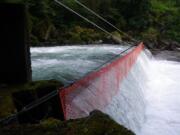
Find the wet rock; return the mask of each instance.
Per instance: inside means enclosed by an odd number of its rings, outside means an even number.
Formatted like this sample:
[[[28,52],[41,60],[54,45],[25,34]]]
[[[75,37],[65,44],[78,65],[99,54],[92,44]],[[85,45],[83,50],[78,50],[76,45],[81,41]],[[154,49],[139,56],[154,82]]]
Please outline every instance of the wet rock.
[[[48,80],[46,81],[40,81],[32,82],[20,85],[14,85],[1,88],[0,89],[0,96],[3,98],[0,98],[0,118],[5,118],[13,114],[18,111],[20,111],[27,105],[38,100],[40,98],[48,94],[53,91],[57,90],[58,88],[64,86],[61,82],[53,80]],[[46,116],[51,116],[57,118],[63,117],[60,112],[60,108],[58,94],[57,96],[53,98],[48,100],[42,104],[32,109],[28,112],[21,113],[21,115],[18,115],[19,121],[19,122],[24,123],[31,123],[31,122],[35,123],[37,122]],[[11,123],[10,120],[9,123]]]
[[[175,61],[180,62],[180,55],[179,51],[169,51],[165,50],[165,51],[158,50],[154,50],[153,52],[152,50],[152,55],[153,53],[154,57],[156,57],[156,59],[162,60]]]
[[[144,44],[148,49],[152,49],[156,48],[157,44],[156,46],[156,43],[152,42],[144,42]]]
[[[174,51],[178,50],[178,49],[180,46],[180,44],[178,42],[174,41],[163,40],[159,40],[158,43],[159,49],[164,50]]]
[[[20,122],[21,124],[28,123],[37,123],[45,117],[52,117],[56,118],[63,119],[63,115],[61,110],[60,112],[60,103],[59,99],[58,94],[55,95],[51,98],[47,100],[44,100],[43,103],[42,103],[37,106],[35,106],[34,105],[37,104],[39,99],[55,91],[58,91],[56,90],[64,85],[59,82],[54,80],[51,80],[47,81],[42,81],[32,82],[27,84],[23,87],[17,92],[13,93],[13,98],[14,104],[18,112],[24,109],[24,107],[28,106],[29,104],[34,103],[34,104],[32,109],[29,110],[19,114],[18,117],[19,124]]]
[[[104,114],[99,111],[95,111],[91,113],[89,117],[73,120],[66,121],[64,122],[53,119],[47,119],[43,121],[39,124],[33,125],[20,126],[8,127],[0,128],[0,134],[5,135],[20,135],[18,134],[25,135],[72,135],[135,135],[134,133],[113,121],[108,115]]]

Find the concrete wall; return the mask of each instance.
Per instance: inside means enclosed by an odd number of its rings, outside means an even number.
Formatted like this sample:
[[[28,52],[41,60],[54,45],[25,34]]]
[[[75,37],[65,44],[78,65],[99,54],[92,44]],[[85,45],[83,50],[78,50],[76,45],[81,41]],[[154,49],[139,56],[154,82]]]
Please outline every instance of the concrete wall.
[[[23,83],[31,80],[30,51],[29,47],[27,43],[28,39],[26,11],[26,9],[24,5],[16,4],[0,4],[0,84],[1,84]]]

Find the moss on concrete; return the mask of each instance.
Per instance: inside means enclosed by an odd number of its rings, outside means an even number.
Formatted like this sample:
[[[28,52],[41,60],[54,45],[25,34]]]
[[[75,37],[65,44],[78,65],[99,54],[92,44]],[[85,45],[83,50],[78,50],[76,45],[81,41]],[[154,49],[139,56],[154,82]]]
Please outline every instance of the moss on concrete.
[[[19,93],[23,92],[28,91],[35,94],[36,96],[36,93],[40,93],[40,95],[43,95],[44,93],[44,91],[46,91],[45,94],[48,91],[54,90],[59,87],[64,86],[59,81],[53,80],[43,80],[45,81],[40,81],[30,82],[25,84],[19,85],[5,86],[1,86],[0,89],[0,119],[8,116],[16,112],[16,108],[14,104],[13,98],[12,97],[13,93]]]
[[[18,125],[12,125],[4,127],[0,127],[0,135],[134,135],[134,133],[133,133],[122,126],[113,121],[109,116],[102,113],[98,111],[95,111],[91,113],[89,117],[78,119],[77,120],[61,121],[52,118],[46,119],[40,121],[40,124]],[[62,84],[56,81],[38,81],[36,82],[29,82],[31,83],[16,86],[12,86],[6,87],[0,89],[0,97],[1,95],[0,104],[0,118],[6,117],[7,116],[15,112],[16,111],[12,98],[12,93],[20,92],[25,91],[34,91],[35,93],[38,91],[42,91],[47,88],[49,87],[51,88],[55,86],[58,87]]]
[[[40,124],[36,125],[16,126],[1,128],[0,130],[0,134],[5,135],[134,135],[134,133],[133,133],[122,126],[113,121],[110,117],[98,111],[94,111],[89,117],[75,120],[72,120],[64,122],[53,119],[50,119],[42,121]]]
[[[41,90],[48,89],[50,87],[57,88],[63,85],[63,83],[62,85],[59,81],[53,80],[43,80],[41,81],[36,81],[27,83],[16,88],[17,90],[16,92],[27,91],[31,91],[38,92],[36,91]]]

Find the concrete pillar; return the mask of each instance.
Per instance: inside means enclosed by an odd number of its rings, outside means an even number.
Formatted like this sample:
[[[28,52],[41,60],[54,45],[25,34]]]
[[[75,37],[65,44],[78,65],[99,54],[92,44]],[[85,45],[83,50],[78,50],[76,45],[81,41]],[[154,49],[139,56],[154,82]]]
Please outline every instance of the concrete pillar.
[[[24,83],[31,80],[31,70],[30,53],[30,49],[27,43],[28,35],[27,25],[26,10],[25,6],[20,4],[0,4],[0,84],[9,84]]]

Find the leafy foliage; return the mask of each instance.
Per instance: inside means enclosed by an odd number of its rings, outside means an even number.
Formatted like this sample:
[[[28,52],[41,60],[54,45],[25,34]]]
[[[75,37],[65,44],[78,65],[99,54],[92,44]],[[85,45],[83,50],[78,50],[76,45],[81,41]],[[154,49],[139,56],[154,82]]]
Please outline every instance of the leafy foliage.
[[[146,40],[150,40],[159,38],[180,41],[180,4],[179,0],[115,0],[79,0],[85,5],[99,14],[116,26],[129,34],[134,37],[140,38],[144,39],[144,35]],[[29,27],[31,35],[31,40],[33,43],[44,42],[49,42],[70,43],[90,43],[94,40],[99,40],[99,36],[103,36],[100,31],[80,18],[65,9],[57,4],[52,0],[3,0],[2,2],[24,3],[29,6],[29,10],[30,26]],[[73,0],[60,0],[65,4],[76,11],[89,19],[93,21],[102,27],[111,32],[116,31],[107,24],[103,22],[99,19],[80,6]],[[79,27],[84,32],[80,33],[75,30]],[[152,35],[152,31],[154,31],[156,34]],[[102,40],[105,37],[101,37]],[[100,33],[98,36],[97,33]],[[92,35],[95,34],[95,36]]]

